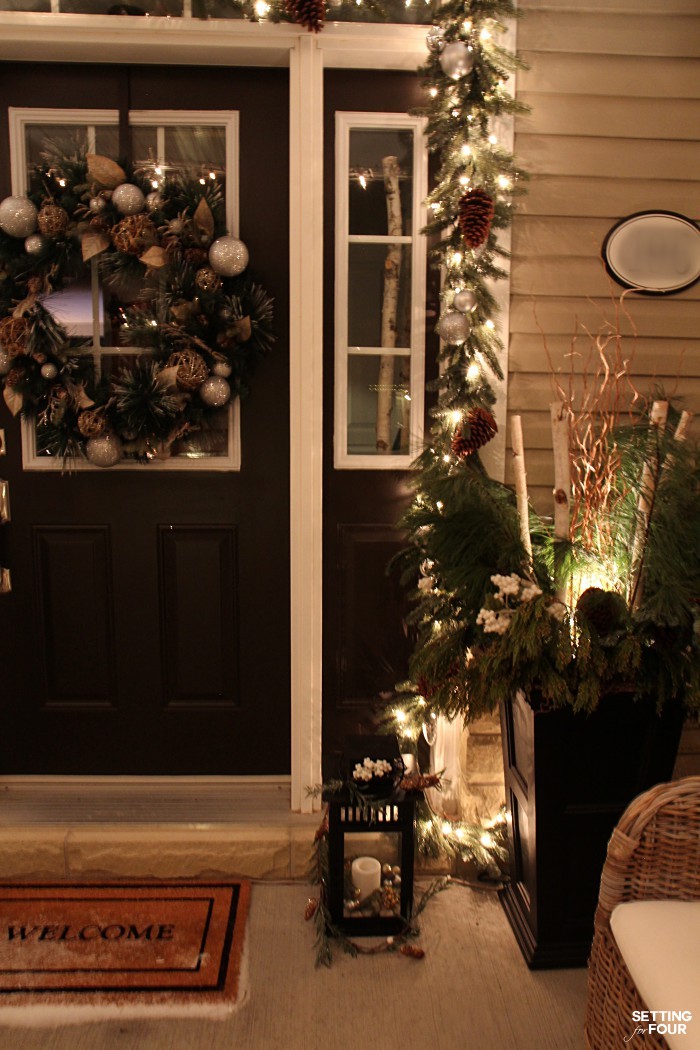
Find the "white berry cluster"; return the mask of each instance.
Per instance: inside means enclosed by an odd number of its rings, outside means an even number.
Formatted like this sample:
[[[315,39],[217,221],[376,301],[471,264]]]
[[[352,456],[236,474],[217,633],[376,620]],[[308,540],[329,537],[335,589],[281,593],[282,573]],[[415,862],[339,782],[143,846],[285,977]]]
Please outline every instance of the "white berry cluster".
[[[357,762],[353,771],[353,779],[357,781],[362,781],[366,782],[370,780],[374,777],[382,777],[386,774],[392,772],[392,765],[387,761],[383,759],[373,760],[366,756],[361,764]]]
[[[509,628],[511,620],[515,610],[509,606],[509,599],[513,599],[522,604],[530,601],[542,594],[541,588],[533,581],[521,578],[517,574],[513,573],[509,575],[494,574],[490,578],[496,588],[495,599],[502,607],[497,609],[483,608],[479,611],[476,620],[477,625],[482,625],[485,633],[505,634]]]

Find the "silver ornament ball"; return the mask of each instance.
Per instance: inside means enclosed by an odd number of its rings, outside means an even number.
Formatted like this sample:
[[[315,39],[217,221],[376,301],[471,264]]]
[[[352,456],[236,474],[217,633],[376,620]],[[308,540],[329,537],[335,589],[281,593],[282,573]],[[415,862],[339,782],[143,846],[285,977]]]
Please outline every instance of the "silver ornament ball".
[[[444,73],[451,78],[457,80],[467,75],[472,71],[474,63],[473,53],[469,51],[466,44],[462,41],[456,41],[446,45],[439,58],[440,64]]]
[[[12,366],[12,359],[6,351],[0,347],[0,376],[4,376],[9,372]]]
[[[26,238],[24,245],[25,252],[29,255],[37,256],[46,250],[48,242],[46,238],[40,234],[32,234]]]
[[[111,199],[114,206],[122,215],[131,215],[140,213],[144,210],[146,203],[144,195],[139,187],[130,183],[122,183],[113,190]]]
[[[455,293],[453,301],[453,308],[461,313],[465,313],[474,311],[478,304],[476,295],[474,291],[470,289],[464,289]]]
[[[434,53],[438,53],[442,51],[445,46],[444,36],[444,32],[442,28],[438,26],[431,26],[428,31],[426,37],[426,44],[429,50]]]
[[[89,210],[95,214],[101,214],[107,208],[107,200],[102,196],[95,196],[90,199],[89,204]]]
[[[199,388],[199,393],[201,398],[208,407],[217,408],[223,407],[229,400],[231,395],[231,388],[225,377],[215,375],[211,375],[203,382]]]
[[[146,196],[146,204],[149,211],[156,211],[163,205],[163,196],[157,191],[153,191]]]
[[[89,439],[86,445],[86,454],[90,463],[101,468],[107,468],[113,466],[122,458],[122,445],[120,440],[115,434],[107,433]]]
[[[36,228],[38,211],[35,206],[27,197],[12,196],[4,199],[0,204],[0,228],[9,236],[23,239],[33,234]]]
[[[443,314],[438,323],[437,330],[440,337],[445,343],[457,345],[464,342],[469,336],[471,329],[471,323],[468,317],[464,314],[457,311],[448,311]]]
[[[213,270],[220,275],[230,277],[236,276],[243,272],[248,264],[249,258],[249,253],[244,243],[238,239],[230,236],[223,236],[214,241],[209,250],[209,261]]]
[[[51,362],[47,362],[41,366],[41,373],[42,377],[48,380],[52,380],[56,378],[58,371],[56,365]]]
[[[213,365],[212,370],[213,375],[225,378],[228,378],[232,372],[232,366],[226,361],[218,361]]]

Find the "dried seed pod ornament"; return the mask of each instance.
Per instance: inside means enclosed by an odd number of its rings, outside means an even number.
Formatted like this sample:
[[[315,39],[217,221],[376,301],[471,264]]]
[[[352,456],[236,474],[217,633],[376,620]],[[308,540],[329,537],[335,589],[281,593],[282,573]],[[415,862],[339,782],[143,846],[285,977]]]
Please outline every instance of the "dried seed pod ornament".
[[[455,434],[451,446],[453,454],[459,459],[464,459],[484,445],[494,437],[498,429],[495,419],[487,410],[481,407],[476,407],[469,412],[466,419],[467,429],[460,427]]]
[[[290,18],[295,22],[306,27],[311,32],[319,32],[323,27],[325,15],[325,0],[285,0],[285,9]]]
[[[483,190],[477,187],[467,191],[460,199],[458,219],[461,234],[466,246],[473,250],[479,247],[488,239],[494,214],[494,203],[491,197]]]

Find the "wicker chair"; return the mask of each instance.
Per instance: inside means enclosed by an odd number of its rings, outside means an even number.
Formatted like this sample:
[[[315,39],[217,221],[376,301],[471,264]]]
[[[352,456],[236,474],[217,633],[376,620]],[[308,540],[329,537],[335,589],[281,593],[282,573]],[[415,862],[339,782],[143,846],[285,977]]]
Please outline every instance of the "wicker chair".
[[[611,837],[602,874],[588,977],[588,993],[585,1021],[585,1035],[589,1050],[609,1050],[627,1045],[624,1040],[629,1037],[632,1011],[647,1009],[626,967],[610,928],[610,917],[614,907],[622,902],[644,900],[700,901],[700,775],[671,783],[658,785],[637,797],[626,809]],[[660,1035],[647,1033],[633,1045],[646,1050],[668,1050],[668,1043]]]

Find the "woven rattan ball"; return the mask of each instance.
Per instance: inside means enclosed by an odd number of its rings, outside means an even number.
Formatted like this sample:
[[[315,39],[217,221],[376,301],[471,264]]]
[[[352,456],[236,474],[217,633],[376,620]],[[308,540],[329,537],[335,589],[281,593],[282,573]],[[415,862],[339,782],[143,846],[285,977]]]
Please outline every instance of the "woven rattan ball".
[[[200,291],[207,293],[215,294],[221,289],[222,285],[221,279],[211,267],[204,267],[196,271],[194,280],[197,287]]]
[[[0,321],[0,345],[11,358],[26,352],[30,325],[25,317],[16,318],[9,316]]]
[[[146,214],[127,215],[113,227],[111,233],[112,242],[117,249],[122,252],[139,256],[156,240],[156,228]]]
[[[182,389],[190,391],[198,388],[208,376],[209,370],[203,358],[195,350],[186,349],[172,353],[167,362],[167,367],[177,367],[176,379],[178,386]]]
[[[45,204],[39,212],[37,219],[37,225],[40,233],[46,236],[55,237],[63,236],[66,232],[69,224],[69,215],[65,209],[55,204]]]
[[[79,430],[83,437],[87,439],[101,435],[107,426],[103,408],[96,409],[86,409],[80,412],[77,419],[77,425]]]

